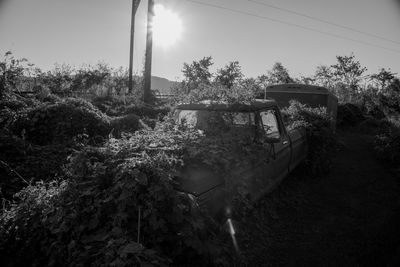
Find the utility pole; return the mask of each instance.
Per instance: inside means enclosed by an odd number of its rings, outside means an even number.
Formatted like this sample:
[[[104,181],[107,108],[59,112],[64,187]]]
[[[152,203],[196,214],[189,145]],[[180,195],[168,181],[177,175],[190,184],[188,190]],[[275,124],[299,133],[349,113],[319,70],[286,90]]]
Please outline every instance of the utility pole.
[[[147,26],[146,49],[145,58],[144,83],[144,102],[148,104],[151,100],[151,74],[152,52],[152,26],[154,14],[154,0],[148,0]]]
[[[128,94],[131,94],[133,90],[133,77],[132,79],[133,72],[133,54],[134,40],[135,20],[135,15],[138,7],[140,3],[140,0],[132,0],[132,5],[131,24],[130,43],[130,50],[129,69],[129,79],[128,90]]]

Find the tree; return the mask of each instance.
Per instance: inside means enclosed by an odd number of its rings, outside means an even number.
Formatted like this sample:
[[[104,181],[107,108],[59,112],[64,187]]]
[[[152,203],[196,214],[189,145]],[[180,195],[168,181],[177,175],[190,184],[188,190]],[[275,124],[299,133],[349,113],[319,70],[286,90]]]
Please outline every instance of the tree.
[[[28,69],[27,63],[27,59],[23,58],[24,59],[15,59],[11,52],[9,51],[4,54],[3,60],[0,61],[0,100],[8,93],[18,89],[17,86],[23,76]]]
[[[41,84],[47,86],[52,93],[70,93],[73,87],[74,79],[72,78],[76,75],[76,70],[68,64],[55,64],[54,68],[46,73],[40,73],[38,76]]]
[[[211,82],[212,75],[209,69],[213,64],[211,55],[210,57],[205,57],[202,59],[198,61],[193,61],[190,65],[186,63],[184,63],[182,71],[184,75],[186,85],[190,88],[188,89],[195,88],[201,84],[201,83],[206,84],[210,84]]]
[[[216,82],[228,88],[229,89],[238,84],[242,79],[244,75],[243,74],[242,75],[241,68],[238,61],[235,61],[228,63],[225,67],[218,70],[217,73],[216,78]]]
[[[400,79],[396,77],[396,78],[393,79],[388,87],[388,89],[397,93],[400,95]]]
[[[324,65],[319,65],[321,66],[317,66],[314,76],[315,82],[318,85],[328,88],[332,88],[333,86],[333,77],[332,68],[328,66]]]
[[[381,69],[378,74],[373,74],[370,76],[370,80],[377,84],[379,88],[380,91],[384,90],[387,86],[391,84],[391,83],[395,77],[396,73],[393,73],[389,70],[391,69],[387,70],[385,68],[381,68]]]
[[[301,76],[301,77],[297,79],[296,77],[295,82],[307,85],[311,85],[315,83],[315,78],[313,77],[305,76]]]
[[[107,64],[103,62],[98,62],[95,66],[87,65],[75,71],[75,74],[71,77],[72,81],[72,84],[70,88],[71,91],[82,92],[87,92],[91,91],[93,87],[98,86],[105,84],[108,79],[112,76],[112,68]],[[108,88],[110,94],[112,89],[113,88]]]
[[[250,78],[245,78],[240,81],[240,85],[238,87],[242,88],[243,91],[248,93],[248,95],[254,98],[255,98],[260,95],[264,92],[263,88],[258,79]]]
[[[361,81],[363,73],[368,69],[361,66],[360,62],[356,60],[353,53],[349,56],[336,56],[337,64],[331,65],[333,77],[337,83],[341,83],[340,87],[345,88],[349,91],[349,99],[346,99],[351,101],[354,96],[359,92],[359,82]]]
[[[288,71],[280,62],[277,62],[273,65],[272,70],[268,71],[267,78],[269,84],[291,83],[295,82],[293,81],[295,80],[291,78]]]

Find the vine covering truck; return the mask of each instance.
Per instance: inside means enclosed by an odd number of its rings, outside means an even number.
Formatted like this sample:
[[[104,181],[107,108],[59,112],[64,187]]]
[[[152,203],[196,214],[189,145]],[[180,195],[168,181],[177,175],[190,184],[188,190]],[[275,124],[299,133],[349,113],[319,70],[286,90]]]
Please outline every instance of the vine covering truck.
[[[248,200],[254,201],[275,188],[283,178],[305,159],[307,152],[307,146],[305,130],[301,128],[286,130],[278,104],[273,100],[257,100],[248,104],[230,104],[206,102],[195,104],[182,104],[177,106],[175,112],[175,118],[178,123],[188,125],[206,133],[209,140],[203,147],[203,154],[199,147],[193,152],[204,155],[185,164],[185,166],[176,176],[179,191],[189,195],[201,208],[205,208],[211,215],[219,220],[225,220],[231,211],[233,201],[238,196]]]
[[[265,99],[270,98],[274,99],[281,108],[289,106],[292,99],[294,99],[300,102],[308,105],[313,108],[318,107],[325,107],[328,115],[332,118],[331,123],[331,129],[335,132],[336,125],[336,121],[337,107],[338,101],[337,97],[333,94],[327,89],[323,87],[319,86],[302,84],[290,83],[286,84],[282,84],[272,85],[265,88],[263,94],[258,97],[261,99]]]

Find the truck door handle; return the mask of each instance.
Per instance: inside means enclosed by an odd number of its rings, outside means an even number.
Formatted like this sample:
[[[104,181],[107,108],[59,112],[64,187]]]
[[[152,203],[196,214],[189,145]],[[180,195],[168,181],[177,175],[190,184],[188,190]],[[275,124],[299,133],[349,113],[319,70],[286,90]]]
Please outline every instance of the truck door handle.
[[[281,144],[286,145],[289,143],[286,139],[284,142],[283,140],[283,143]]]

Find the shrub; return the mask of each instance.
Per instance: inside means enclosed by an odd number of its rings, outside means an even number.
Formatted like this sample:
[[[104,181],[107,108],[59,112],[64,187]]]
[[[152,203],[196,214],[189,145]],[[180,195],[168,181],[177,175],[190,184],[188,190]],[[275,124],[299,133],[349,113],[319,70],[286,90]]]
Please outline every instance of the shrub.
[[[96,97],[91,102],[103,112],[110,116],[118,116],[130,114],[134,114],[142,118],[145,117],[156,119],[163,117],[171,110],[166,107],[161,107],[147,106],[136,98],[133,98],[129,96],[125,97],[109,96],[104,96],[100,97]]]
[[[175,102],[188,102],[193,103],[205,100],[224,101],[229,103],[233,103],[248,102],[255,99],[255,98],[259,93],[258,88],[255,84],[245,85],[235,85],[229,88],[217,83],[212,84],[202,83],[193,88],[187,84],[182,83],[172,88],[172,91],[176,96]]]
[[[6,265],[103,266],[161,265],[170,263],[166,257],[173,259],[175,264],[193,264],[201,256],[207,258],[220,250],[214,237],[215,226],[205,217],[192,211],[193,200],[186,195],[174,190],[172,178],[176,170],[181,164],[182,147],[189,142],[197,139],[198,133],[182,132],[174,130],[168,132],[158,131],[139,133],[120,139],[112,139],[103,148],[88,148],[73,155],[68,166],[68,182],[63,181],[29,186],[18,194],[20,201],[4,212],[0,218],[0,249],[2,258]],[[211,262],[206,260],[202,262],[210,266]],[[140,236],[138,231],[140,221]]]
[[[24,101],[15,99],[16,98],[8,97],[8,99],[6,99],[0,100],[0,129],[8,129],[14,122],[17,118],[18,112],[20,112],[26,109],[27,105]]]
[[[118,109],[121,107],[125,105],[125,103],[122,98],[120,98],[113,96],[99,96],[94,98],[93,98],[91,102],[100,110],[108,115],[113,115],[111,116],[120,115],[123,113]]]
[[[59,96],[52,94],[49,94],[45,95],[39,95],[38,97],[42,102],[46,102],[53,103],[61,102],[62,100]]]
[[[52,94],[49,88],[45,86],[39,85],[35,85],[32,90],[35,92],[34,97],[41,102],[48,102],[52,103],[61,102],[62,100],[60,97],[54,94]]]
[[[5,98],[15,90],[17,89],[24,77],[24,76],[29,68],[29,65],[26,58],[18,59],[14,58],[11,51],[7,51],[4,55],[0,61],[0,100],[3,100]]]
[[[8,108],[9,109],[13,111],[18,111],[27,108],[28,105],[23,101],[15,99],[10,99],[6,100],[1,100],[0,103],[0,110]]]
[[[121,137],[121,133],[124,132],[134,132],[140,129],[147,128],[148,128],[139,118],[139,117],[134,114],[128,114],[128,115],[117,117],[111,119],[111,126],[113,130],[113,134],[117,137]]]
[[[127,114],[135,114],[142,118],[144,117],[148,118],[157,119],[162,118],[167,115],[170,111],[170,108],[166,107],[151,107],[143,105],[130,105],[125,108],[124,113]]]
[[[39,266],[50,265],[55,263],[43,261],[43,255],[40,244],[47,245],[46,241],[51,233],[43,230],[43,222],[38,218],[49,213],[54,206],[52,205],[54,201],[65,189],[67,185],[65,182],[59,183],[53,182],[49,184],[40,183],[28,186],[15,196],[20,199],[19,205],[12,205],[9,210],[3,210],[0,217],[0,234],[1,238],[0,245],[0,254],[3,266]],[[49,249],[49,255],[52,251],[50,246],[46,246],[46,249]],[[31,241],[37,242],[36,244]]]
[[[375,136],[374,141],[374,149],[378,157],[385,163],[393,166],[399,168],[400,166],[400,129],[393,125],[388,130],[382,133]]]
[[[143,123],[152,129],[154,129],[159,121],[160,120],[154,119],[153,119],[145,117],[145,118],[142,119]]]
[[[377,119],[382,119],[386,117],[382,107],[378,104],[374,102],[366,102],[364,106],[364,112],[365,114]]]
[[[342,127],[355,126],[356,125],[363,120],[364,120],[364,116],[362,111],[357,105],[350,103],[343,103],[345,104],[340,104],[338,105],[337,116],[337,125],[338,127]]]
[[[2,198],[11,199],[13,194],[17,192],[26,185],[26,182],[42,179],[48,181],[61,174],[63,165],[67,163],[68,156],[72,153],[72,149],[66,147],[61,145],[55,145],[39,146],[30,144],[6,131],[2,130],[0,133],[0,158],[1,162],[0,167],[0,174],[1,178],[0,183],[0,187],[2,190]]]
[[[297,101],[292,100],[289,107],[282,110],[282,113],[286,120],[289,130],[293,128],[303,127],[306,129],[306,133],[308,146],[308,154],[305,163],[305,170],[313,176],[320,176],[327,173],[330,169],[332,163],[331,159],[336,148],[336,137],[330,128],[331,124],[331,118],[328,116],[325,108],[312,108]]]
[[[359,94],[359,100],[357,101],[359,104],[363,113],[364,114],[368,116],[372,117],[376,119],[381,119],[385,118],[385,112],[384,112],[386,108],[385,105],[382,101],[382,99],[381,94],[374,93],[374,92],[367,91]]]
[[[0,109],[0,128],[3,129],[8,129],[10,125],[12,125],[15,121],[17,117],[17,113],[14,111],[8,108],[3,108],[5,109]]]
[[[89,138],[100,136],[104,137],[108,135],[111,129],[110,126],[109,118],[88,102],[83,100],[75,99],[66,99],[65,101],[56,103],[43,104],[36,108],[30,110],[16,121],[13,127],[14,132],[22,136],[27,140],[40,145],[55,143],[66,143],[71,142],[72,138],[80,134],[87,134]]]

